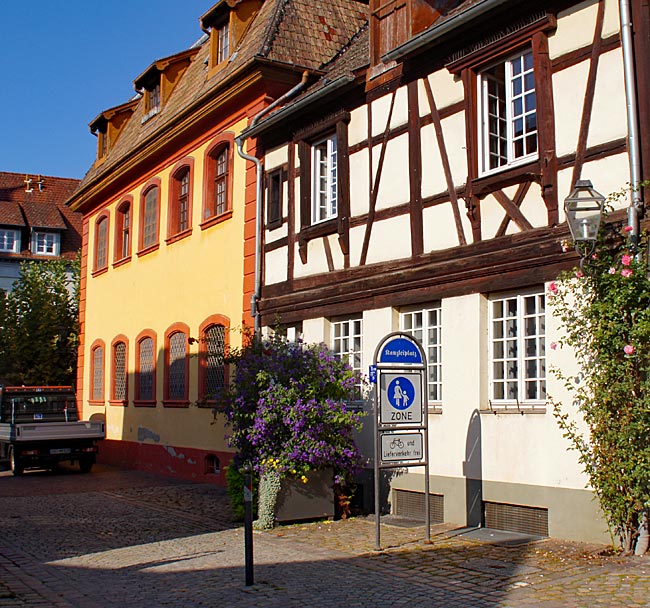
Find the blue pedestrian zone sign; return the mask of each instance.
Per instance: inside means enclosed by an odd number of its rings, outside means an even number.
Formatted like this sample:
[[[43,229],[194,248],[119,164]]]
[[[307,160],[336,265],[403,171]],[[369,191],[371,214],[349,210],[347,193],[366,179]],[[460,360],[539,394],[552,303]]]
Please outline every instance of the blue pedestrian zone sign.
[[[423,419],[422,415],[421,372],[403,372],[399,373],[382,373],[380,377],[380,424],[399,425],[407,425],[420,424]]]

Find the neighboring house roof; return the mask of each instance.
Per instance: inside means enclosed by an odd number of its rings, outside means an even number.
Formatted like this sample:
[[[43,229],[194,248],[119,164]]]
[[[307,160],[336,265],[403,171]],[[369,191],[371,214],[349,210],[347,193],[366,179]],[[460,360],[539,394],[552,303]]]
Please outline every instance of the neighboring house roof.
[[[27,176],[21,173],[0,172],[0,226],[21,228],[55,230],[61,233],[61,256],[71,259],[81,247],[82,216],[68,208],[65,203],[78,187],[80,180],[75,179],[36,175]],[[23,252],[14,256],[29,257],[28,242],[23,244]]]
[[[134,153],[150,144],[155,145],[164,140],[171,125],[190,115],[232,84],[238,76],[255,64],[271,64],[296,73],[309,70],[317,75],[321,74],[324,67],[363,28],[367,18],[367,6],[364,0],[330,0],[316,4],[307,0],[265,0],[224,67],[217,71],[210,77],[208,68],[210,43],[206,40],[198,43],[200,48],[159,112],[151,118],[147,118],[144,98],[140,99],[118,139],[103,158],[95,162],[83,179],[75,197],[70,203],[76,209],[86,191],[105,177],[110,176],[116,167],[123,166]]]

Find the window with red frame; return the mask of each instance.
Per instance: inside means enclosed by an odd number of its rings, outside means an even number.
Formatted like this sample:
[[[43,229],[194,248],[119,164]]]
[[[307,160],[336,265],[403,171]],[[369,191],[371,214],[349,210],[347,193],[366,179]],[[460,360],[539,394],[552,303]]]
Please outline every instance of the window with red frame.
[[[95,270],[106,268],[108,261],[108,217],[104,216],[98,220],[96,225],[95,256]]]
[[[188,230],[190,226],[189,208],[190,184],[190,167],[184,167],[173,176],[173,185],[170,215],[171,214],[170,234],[174,235]]]
[[[113,371],[112,378],[113,387],[112,388],[112,399],[116,401],[126,401],[127,397],[127,363],[126,358],[127,350],[126,343],[121,341],[114,344],[112,350]]]
[[[228,145],[224,145],[216,148],[209,156],[209,173],[208,178],[212,183],[209,184],[209,190],[204,213],[204,219],[208,219],[212,217],[220,215],[228,211],[229,207],[228,196],[229,198],[229,175],[230,149]]]
[[[131,206],[130,202],[126,201],[118,207],[116,218],[116,236],[115,259],[118,261],[129,257],[131,252]]]
[[[141,339],[137,345],[137,361],[138,363],[136,377],[136,400],[141,401],[155,401],[156,397],[155,390],[155,343],[152,337],[147,336]]]
[[[155,245],[158,241],[158,213],[159,191],[158,187],[154,186],[145,192],[142,210],[142,231],[141,236],[142,250]]]
[[[91,401],[102,401],[104,398],[104,349],[103,345],[98,345],[93,348],[91,355],[91,362],[92,366],[91,373]]]
[[[203,337],[204,371],[202,393],[205,398],[212,400],[222,391],[226,384],[226,367],[224,359],[225,355],[226,339],[226,329],[224,325],[216,324],[208,327],[204,332]]]
[[[178,331],[168,336],[168,347],[166,350],[166,391],[165,399],[172,401],[183,401],[187,399],[187,391],[188,387],[187,382],[188,371],[187,350],[187,336],[184,332]]]

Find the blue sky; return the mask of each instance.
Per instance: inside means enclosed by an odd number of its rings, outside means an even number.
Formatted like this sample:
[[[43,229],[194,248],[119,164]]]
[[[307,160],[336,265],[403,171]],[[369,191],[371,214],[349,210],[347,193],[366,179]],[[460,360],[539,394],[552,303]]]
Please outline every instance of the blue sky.
[[[88,124],[102,111],[126,101],[134,95],[133,80],[155,60],[189,48],[202,34],[198,20],[217,0],[37,0],[2,0],[0,11],[2,30],[0,37],[0,171],[81,178],[93,162],[96,152],[96,138],[90,134]]]

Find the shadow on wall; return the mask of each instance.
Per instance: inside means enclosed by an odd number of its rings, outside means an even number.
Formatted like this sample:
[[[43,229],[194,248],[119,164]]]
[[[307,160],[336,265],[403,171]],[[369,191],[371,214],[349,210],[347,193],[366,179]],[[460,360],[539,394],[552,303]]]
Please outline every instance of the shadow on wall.
[[[478,410],[474,410],[470,418],[467,432],[465,452],[465,459],[463,463],[463,474],[465,478],[466,492],[466,525],[473,527],[483,526],[483,512],[482,508],[483,494],[482,451],[482,431],[480,414]]]

